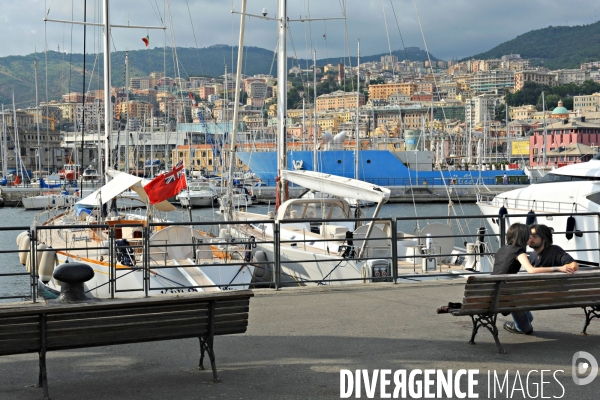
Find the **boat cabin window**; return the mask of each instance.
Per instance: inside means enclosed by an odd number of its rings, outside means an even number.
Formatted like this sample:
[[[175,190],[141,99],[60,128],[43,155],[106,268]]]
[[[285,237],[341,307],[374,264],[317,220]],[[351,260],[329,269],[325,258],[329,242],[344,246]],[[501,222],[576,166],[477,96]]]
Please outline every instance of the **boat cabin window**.
[[[298,219],[302,218],[307,219],[342,219],[350,217],[345,215],[342,207],[335,203],[327,203],[323,204],[310,202],[312,203],[303,203],[290,205],[286,210],[284,217],[284,219]]]
[[[597,192],[587,196],[585,197],[592,202],[600,205],[600,192]]]
[[[563,182],[580,181],[599,180],[599,177],[592,177],[572,176],[558,175],[549,173],[537,181],[537,183]]]

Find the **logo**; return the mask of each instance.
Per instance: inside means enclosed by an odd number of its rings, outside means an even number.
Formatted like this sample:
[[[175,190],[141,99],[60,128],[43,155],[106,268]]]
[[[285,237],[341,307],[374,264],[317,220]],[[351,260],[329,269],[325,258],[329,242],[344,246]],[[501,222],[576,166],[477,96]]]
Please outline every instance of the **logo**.
[[[587,352],[583,351],[578,351],[573,355],[572,362],[572,376],[573,380],[576,385],[586,385],[592,382],[596,377],[598,373],[598,365],[597,361],[594,356]],[[590,372],[587,376],[583,377],[588,371]],[[587,361],[577,361],[581,359],[585,359]]]

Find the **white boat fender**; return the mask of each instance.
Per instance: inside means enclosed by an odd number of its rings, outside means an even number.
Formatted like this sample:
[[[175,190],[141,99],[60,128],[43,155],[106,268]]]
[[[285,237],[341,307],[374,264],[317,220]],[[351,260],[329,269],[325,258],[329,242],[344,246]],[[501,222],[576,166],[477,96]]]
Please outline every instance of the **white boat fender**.
[[[257,263],[254,267],[254,276],[253,280],[256,282],[266,282],[271,281],[272,271],[272,263],[269,263],[265,252],[261,250],[257,250],[254,254],[253,260]]]
[[[28,235],[28,231],[23,231],[17,236],[16,241],[17,246],[20,246],[20,242],[23,237],[27,235]]]
[[[56,264],[56,253],[49,245],[44,252],[41,252],[41,257],[38,258],[39,265],[38,270],[39,278],[42,282],[47,283],[52,279],[52,275]]]
[[[37,247],[36,260],[36,271],[38,271],[38,275],[39,275],[39,271],[41,260],[42,257],[45,252],[44,250],[48,247],[45,243],[41,242],[43,243],[39,243]]]
[[[28,234],[26,234],[26,235],[22,237],[19,246],[20,253],[19,254],[19,259],[22,265],[26,265],[27,261],[29,258],[29,253],[31,240]]]

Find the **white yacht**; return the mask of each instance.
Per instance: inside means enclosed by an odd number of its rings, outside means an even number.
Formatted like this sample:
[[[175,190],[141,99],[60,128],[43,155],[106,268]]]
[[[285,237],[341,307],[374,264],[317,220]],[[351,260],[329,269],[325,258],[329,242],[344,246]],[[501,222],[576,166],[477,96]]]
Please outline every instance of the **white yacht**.
[[[505,214],[506,227],[515,222],[534,222],[547,225],[554,230],[553,242],[567,251],[578,261],[587,264],[598,265],[598,258],[600,243],[598,237],[600,226],[597,215],[579,215],[585,213],[600,213],[600,155],[596,155],[593,159],[587,162],[569,165],[554,170],[548,173],[535,184],[523,188],[505,192],[488,199],[481,197],[477,204],[484,215],[495,215],[488,220],[496,235],[500,230],[499,216]],[[524,215],[520,217],[512,216],[517,214]]]
[[[101,177],[97,170],[91,166],[91,165],[84,169],[83,174],[83,179],[86,181],[96,181],[100,180]]]
[[[213,184],[207,181],[201,180],[203,181],[193,181],[188,184],[188,188],[177,195],[176,198],[184,207],[189,207],[193,208],[198,207],[211,207],[217,203],[218,196]]]

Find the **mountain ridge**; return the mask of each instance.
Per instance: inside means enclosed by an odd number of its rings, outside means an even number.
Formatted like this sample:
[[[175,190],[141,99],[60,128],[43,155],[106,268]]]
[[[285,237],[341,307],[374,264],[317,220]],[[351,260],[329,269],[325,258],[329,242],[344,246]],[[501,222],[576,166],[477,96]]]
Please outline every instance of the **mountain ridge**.
[[[17,107],[22,108],[35,105],[35,93],[34,58],[38,59],[38,93],[40,101],[46,101],[45,86],[46,56],[48,60],[48,99],[53,100],[71,91],[82,92],[83,80],[83,54],[77,53],[69,54],[49,50],[46,54],[40,53],[21,56],[10,56],[0,57],[0,103],[7,105],[12,104],[12,94],[14,90]],[[233,69],[232,55],[237,58],[237,46],[217,44],[200,49],[177,47],[173,53],[173,48],[152,48],[129,51],[130,69],[130,77],[147,76],[152,72],[166,70],[166,76],[175,77],[173,60],[175,52],[179,60],[181,76],[187,78],[191,76],[204,76],[213,77],[223,75],[225,63],[230,73]],[[245,46],[243,73],[247,75],[264,74],[276,75],[276,58],[273,51],[253,46]],[[86,54],[86,86],[91,90],[102,89],[102,60],[103,54]],[[112,86],[123,87],[125,78],[125,51],[111,53]],[[411,61],[427,61],[427,53],[423,50],[413,47],[406,50]],[[296,59],[288,58],[288,70],[293,65],[299,65],[302,69],[307,65],[312,65],[312,60]],[[317,66],[349,59],[346,57],[330,57],[317,60]],[[380,60],[382,54],[361,57],[361,62]],[[403,50],[391,52],[402,60],[406,57]],[[356,65],[356,57],[349,57],[351,65]],[[430,55],[432,61],[438,59]],[[93,79],[90,85],[93,70]]]
[[[580,68],[581,63],[600,60],[600,21],[587,25],[565,26],[551,26],[544,28],[530,31],[498,45],[488,51],[476,54],[460,61],[465,61],[469,59],[488,59],[499,58],[503,55],[518,54],[523,58],[532,60],[532,65],[542,65],[550,69]]]

